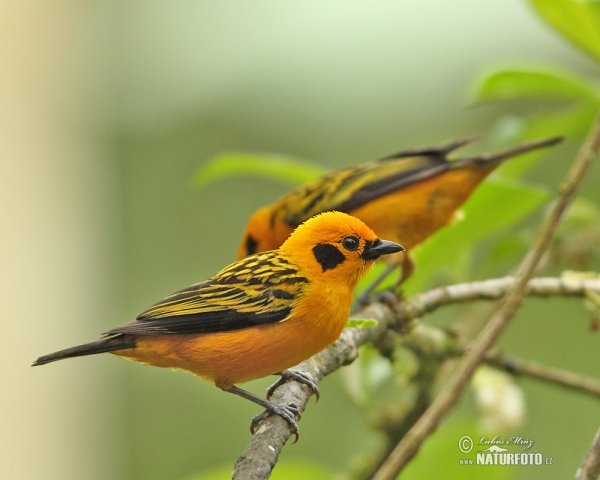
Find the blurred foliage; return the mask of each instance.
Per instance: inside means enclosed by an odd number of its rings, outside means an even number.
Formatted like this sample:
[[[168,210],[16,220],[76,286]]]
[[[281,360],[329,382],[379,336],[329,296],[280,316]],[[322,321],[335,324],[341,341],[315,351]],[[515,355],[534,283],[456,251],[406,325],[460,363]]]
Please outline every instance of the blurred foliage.
[[[537,67],[512,66],[489,69],[478,78],[473,88],[474,102],[479,105],[497,102],[517,102],[530,101],[541,108],[543,102],[550,103],[551,107],[545,106],[542,111],[530,114],[527,118],[511,119],[509,129],[505,120],[497,124],[496,130],[492,134],[496,142],[501,144],[514,142],[518,140],[528,140],[557,135],[565,135],[569,137],[583,137],[587,132],[600,106],[600,89],[597,84],[580,76],[556,67]],[[500,168],[503,174],[520,176],[525,173],[543,156],[543,152],[531,152],[524,161],[507,163]]]
[[[478,424],[481,430],[490,434],[510,434],[521,429],[525,421],[526,405],[522,389],[516,382],[514,377],[508,373],[483,365],[477,369],[472,379],[471,385],[475,394],[476,405],[481,413]]]
[[[532,102],[534,111],[526,116],[506,118],[497,123],[494,136],[499,144],[520,139],[530,139],[548,135],[563,134],[575,139],[584,138],[600,107],[600,85],[596,78],[592,79],[557,66],[520,66],[488,68],[476,81],[473,88],[473,99],[476,104],[507,102]],[[572,204],[561,224],[555,240],[543,264],[546,269],[554,266],[562,268],[587,269],[598,260],[597,246],[600,239],[600,209],[596,203],[584,198],[578,198]],[[600,62],[600,3],[591,1],[563,0],[529,0],[530,4],[543,19],[570,42],[592,57],[596,62]],[[488,267],[511,251],[522,251],[528,240],[522,236],[502,239],[491,250],[486,262]],[[501,167],[502,174],[522,176],[540,159],[540,154],[536,152],[523,162],[509,162]]]
[[[326,169],[315,164],[285,156],[248,154],[244,153],[229,153],[216,156],[200,168],[194,175],[193,182],[197,187],[202,188],[223,178],[240,175],[247,176],[265,177],[296,185],[312,181],[327,173]]]
[[[555,104],[549,111],[544,107],[541,112],[533,113],[517,122],[511,121],[511,128],[506,130],[506,123],[500,121],[494,135],[500,143],[559,134],[575,137],[584,137],[596,115],[600,106],[600,88],[596,79],[592,80],[557,66],[530,65],[506,66],[488,68],[476,81],[473,88],[473,98],[476,105],[495,102],[538,101],[545,101]],[[592,1],[568,0],[529,0],[530,4],[540,16],[568,40],[596,60],[600,62],[600,3]],[[502,172],[506,174],[521,175],[541,157],[538,153],[529,157],[529,162],[512,162],[502,167]]]
[[[584,78],[573,74],[567,71],[556,68],[525,68],[511,67],[500,70],[495,70],[487,74],[476,84],[475,99],[480,103],[498,101],[532,99],[538,99],[559,101],[589,101],[598,102],[600,98],[600,90],[597,85]]]
[[[600,261],[600,224],[600,204],[582,197],[575,199],[562,221],[547,257],[548,264],[557,266],[562,269],[568,268],[578,270],[586,270],[596,267]]]
[[[369,343],[360,348],[360,353],[357,359],[346,368],[341,371],[342,378],[347,392],[355,403],[367,414],[371,413],[381,406],[386,399],[383,390],[395,382],[405,383],[404,379],[412,377],[417,367],[415,359],[411,356],[403,361],[397,361],[393,363],[379,354],[378,350]],[[394,376],[394,366],[404,369],[402,375]]]
[[[600,61],[600,6],[596,0],[529,0],[530,4],[542,18],[569,40],[598,61]]]

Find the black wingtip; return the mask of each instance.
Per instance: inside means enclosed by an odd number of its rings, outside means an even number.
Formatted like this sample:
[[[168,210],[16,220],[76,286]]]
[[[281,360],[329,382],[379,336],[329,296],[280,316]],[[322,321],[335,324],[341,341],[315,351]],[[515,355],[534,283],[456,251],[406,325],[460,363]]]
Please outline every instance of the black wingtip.
[[[565,136],[560,135],[544,139],[520,143],[514,147],[495,153],[489,153],[458,159],[453,162],[454,167],[460,167],[469,164],[474,164],[480,166],[484,166],[498,164],[510,158],[528,153],[532,151],[557,145],[565,140]]]
[[[551,147],[564,141],[566,137],[562,134],[549,138],[521,143],[515,147],[493,154],[483,154],[471,157],[460,159],[456,161],[462,164],[471,163],[482,165],[490,164],[495,162],[499,163],[504,160],[516,156],[541,148]],[[380,161],[385,161],[415,156],[428,155],[440,156],[444,159],[450,153],[474,142],[481,138],[481,136],[473,136],[457,140],[449,143],[436,146],[404,150],[377,160]]]
[[[446,145],[445,148],[441,147],[439,148],[443,148],[444,153],[447,154],[453,151],[475,142],[481,138],[481,135],[469,137],[457,140]]]
[[[382,158],[377,161],[384,161],[397,159],[416,156],[432,155],[444,157],[453,151],[463,147],[478,140],[481,136],[473,136],[460,139],[444,144],[435,146],[421,147],[400,151]]]

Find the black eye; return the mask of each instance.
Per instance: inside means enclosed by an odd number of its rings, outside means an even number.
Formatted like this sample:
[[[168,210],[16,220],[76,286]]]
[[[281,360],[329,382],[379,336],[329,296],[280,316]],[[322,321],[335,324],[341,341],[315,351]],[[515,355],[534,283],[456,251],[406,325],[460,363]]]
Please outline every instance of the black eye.
[[[347,250],[352,251],[358,250],[357,249],[359,245],[359,241],[357,237],[352,236],[348,236],[343,239],[342,243],[343,247]]]

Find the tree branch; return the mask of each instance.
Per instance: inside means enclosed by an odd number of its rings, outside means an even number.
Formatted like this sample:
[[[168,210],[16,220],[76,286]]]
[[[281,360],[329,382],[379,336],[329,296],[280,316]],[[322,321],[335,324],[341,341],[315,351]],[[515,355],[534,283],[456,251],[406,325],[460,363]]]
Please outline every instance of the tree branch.
[[[489,365],[503,369],[514,375],[522,375],[594,396],[600,399],[600,381],[592,377],[585,376],[566,370],[546,366],[536,362],[519,358],[512,355],[508,356],[498,352],[494,352],[486,356],[485,362]]]
[[[600,399],[600,379],[581,375],[567,370],[551,367],[529,360],[524,359],[497,351],[489,351],[485,358],[485,363],[496,368],[502,369],[514,375],[524,376],[590,395]],[[409,335],[401,336],[400,344],[404,347],[409,349],[422,357],[436,358],[440,361],[450,357],[459,357],[465,354],[464,344],[455,336],[440,328],[426,325],[416,321]]]
[[[526,293],[526,286],[542,256],[547,249],[557,229],[563,214],[590,166],[600,147],[600,118],[597,117],[566,178],[559,188],[560,195],[549,215],[540,228],[530,249],[517,269],[514,285],[503,299],[488,323],[472,343],[448,382],[431,406],[399,443],[373,478],[377,480],[393,480],[415,455],[424,441],[439,425],[442,420],[456,403],[479,364],[484,360],[486,353],[502,333],[519,308]]]
[[[596,480],[600,474],[600,428],[596,434],[588,451],[580,467],[575,474],[575,480]]]
[[[515,277],[508,276],[502,278],[459,284],[437,288],[414,296],[395,305],[395,318],[390,328],[404,328],[410,320],[424,316],[440,307],[456,303],[477,300],[496,300],[505,295],[515,284]],[[600,277],[593,279],[579,279],[574,277],[548,277],[533,278],[526,284],[525,293],[529,295],[543,297],[554,296],[581,296],[585,294],[585,290],[600,292]]]

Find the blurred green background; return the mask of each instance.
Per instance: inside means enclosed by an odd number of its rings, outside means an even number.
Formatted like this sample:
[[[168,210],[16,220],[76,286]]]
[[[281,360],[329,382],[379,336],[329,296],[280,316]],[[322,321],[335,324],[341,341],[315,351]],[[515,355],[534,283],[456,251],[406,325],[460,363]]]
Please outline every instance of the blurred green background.
[[[184,373],[145,367],[105,355],[33,369],[28,366],[39,355],[95,339],[102,332],[132,319],[149,305],[180,288],[207,277],[233,260],[246,220],[256,208],[275,199],[290,187],[261,178],[229,178],[198,191],[190,181],[197,168],[222,151],[284,153],[336,168],[374,159],[398,150],[474,135],[489,135],[499,118],[525,111],[522,105],[501,105],[470,108],[469,88],[482,69],[508,62],[548,62],[590,75],[598,73],[594,63],[555,34],[520,0],[399,2],[315,1],[70,1],[3,2],[0,18],[2,191],[2,324],[0,477],[10,479],[175,479],[223,468],[227,473],[249,440],[248,424],[258,408]],[[594,399],[520,379],[529,409],[521,435],[534,439],[536,450],[554,458],[553,467],[505,469],[498,478],[554,478],[572,476],[600,422],[600,410]],[[501,341],[503,348],[524,357],[598,376],[599,338],[588,331],[589,315],[577,301],[529,300]],[[339,374],[323,381],[321,401],[302,418],[300,443],[286,447],[281,460],[335,473],[346,472],[355,457],[378,445],[379,437],[343,389]],[[460,458],[456,441],[477,418],[469,397],[439,432],[442,451],[420,454],[414,475],[429,463],[442,470]],[[528,177],[553,188],[570,162],[576,142],[533,170]],[[600,168],[594,167],[584,186],[584,195],[599,201]],[[272,378],[247,385],[261,395]],[[483,140],[473,148],[481,152],[491,145]],[[439,313],[439,320],[450,318],[454,309]],[[483,279],[493,271],[477,271]]]

